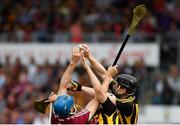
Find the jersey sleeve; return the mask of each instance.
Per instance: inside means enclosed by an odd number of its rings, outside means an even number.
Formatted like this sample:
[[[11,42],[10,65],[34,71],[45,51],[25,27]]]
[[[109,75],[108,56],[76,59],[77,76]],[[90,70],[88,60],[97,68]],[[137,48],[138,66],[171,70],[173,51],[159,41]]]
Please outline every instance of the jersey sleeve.
[[[116,105],[113,104],[113,103],[109,98],[108,96],[106,100],[104,103],[101,103],[103,112],[107,115],[110,116],[115,112],[117,111]]]

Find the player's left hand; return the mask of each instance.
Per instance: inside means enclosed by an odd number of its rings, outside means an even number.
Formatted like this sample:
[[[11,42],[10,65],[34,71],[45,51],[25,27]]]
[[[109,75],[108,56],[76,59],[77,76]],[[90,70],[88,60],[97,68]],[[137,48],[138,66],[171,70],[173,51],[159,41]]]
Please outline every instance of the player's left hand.
[[[79,83],[75,81],[70,81],[72,82],[68,83],[68,90],[70,90],[74,92],[79,91],[81,91],[82,85]]]

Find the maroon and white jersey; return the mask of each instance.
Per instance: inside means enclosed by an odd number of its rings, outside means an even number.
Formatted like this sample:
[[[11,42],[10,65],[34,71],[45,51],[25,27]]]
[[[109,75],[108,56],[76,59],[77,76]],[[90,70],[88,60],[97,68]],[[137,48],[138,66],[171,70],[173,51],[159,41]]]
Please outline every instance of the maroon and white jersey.
[[[87,124],[89,119],[90,113],[91,112],[86,109],[84,109],[74,115],[64,118],[60,118],[59,116],[54,113],[52,114],[51,121],[52,124]]]

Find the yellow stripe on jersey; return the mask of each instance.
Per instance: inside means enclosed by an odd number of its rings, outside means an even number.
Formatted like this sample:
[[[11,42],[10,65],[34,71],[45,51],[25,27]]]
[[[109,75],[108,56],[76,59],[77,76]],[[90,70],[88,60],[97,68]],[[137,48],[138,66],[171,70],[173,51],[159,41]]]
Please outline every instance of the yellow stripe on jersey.
[[[137,124],[138,116],[138,111],[139,113],[138,108],[138,104],[134,104],[136,105],[136,113],[137,113],[135,117],[135,123],[133,124]]]
[[[114,124],[118,125],[120,123],[118,122],[119,118],[118,112],[119,112],[117,109],[111,116],[109,116],[103,113],[100,113],[99,118],[98,122],[99,120],[99,124]]]
[[[101,113],[99,116],[99,121],[98,119],[99,123],[99,124],[103,124],[103,118]]]
[[[133,104],[133,108],[131,114],[129,116],[125,116],[127,115],[123,112],[119,112],[119,120],[121,121],[118,121],[122,124],[137,124],[138,114],[138,104]]]
[[[119,116],[117,115],[115,122],[116,125],[120,124],[119,123]]]
[[[133,110],[130,116],[126,117],[128,116],[125,116],[126,121],[128,124],[131,123],[131,119],[134,111],[134,104],[133,106]]]

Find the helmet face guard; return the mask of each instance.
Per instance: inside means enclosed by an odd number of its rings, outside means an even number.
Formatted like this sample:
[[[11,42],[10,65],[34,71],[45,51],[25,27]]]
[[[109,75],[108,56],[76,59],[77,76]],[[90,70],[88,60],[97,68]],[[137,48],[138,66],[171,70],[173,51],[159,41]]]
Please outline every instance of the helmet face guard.
[[[72,115],[76,114],[77,110],[76,106],[74,105],[73,104],[74,111],[69,113],[71,115]]]
[[[111,81],[110,88],[112,92],[116,97],[120,98],[122,95],[117,92],[114,86],[120,85],[124,88],[125,88],[127,92],[126,91],[126,95],[134,95],[136,90],[137,84],[137,79],[134,77],[130,75],[125,74],[121,74],[116,77],[116,78]]]
[[[117,85],[117,82],[113,79],[111,82],[109,87],[113,95],[114,94],[117,98],[121,98],[121,94],[120,94],[116,91],[115,84]]]
[[[59,96],[53,104],[54,112],[60,117],[67,117],[69,115],[75,114],[77,110],[74,105],[74,98],[72,96],[66,95],[62,95],[60,96]],[[71,108],[73,107],[74,108],[74,112],[71,112]]]

